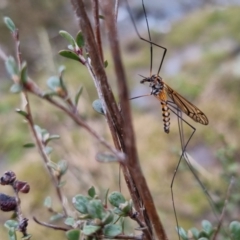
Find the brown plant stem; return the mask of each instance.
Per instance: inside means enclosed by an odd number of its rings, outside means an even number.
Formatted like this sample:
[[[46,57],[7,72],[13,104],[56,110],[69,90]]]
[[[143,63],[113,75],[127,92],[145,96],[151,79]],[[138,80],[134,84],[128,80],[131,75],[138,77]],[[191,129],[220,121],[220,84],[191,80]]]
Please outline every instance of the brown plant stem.
[[[66,231],[71,230],[71,228],[66,228],[55,225],[40,221],[35,217],[33,217],[33,220],[40,225],[50,228],[57,230]]]
[[[107,119],[113,138],[114,143],[117,149],[125,152],[125,143],[126,139],[123,133],[123,119],[118,109],[111,89],[106,76],[105,70],[97,51],[97,47],[90,22],[87,16],[82,0],[72,0],[72,3],[79,21],[79,25],[83,33],[89,57],[91,60],[91,67],[94,75],[97,82],[95,85],[99,88],[98,91],[102,97],[103,103],[106,111],[106,115]],[[127,163],[125,161],[122,165],[123,172],[125,180],[130,192],[136,209],[139,214],[139,220],[140,218],[142,223],[144,218],[143,216],[142,205],[139,199],[139,194],[137,194],[136,188],[129,171],[127,167]],[[148,232],[150,228],[144,228],[145,235],[148,235],[148,239],[151,239],[150,235]]]
[[[149,189],[144,176],[143,175],[138,159],[136,148],[131,116],[130,105],[128,100],[129,98],[126,78],[121,58],[121,55],[118,41],[116,25],[114,20],[115,18],[113,12],[113,4],[112,0],[105,0],[101,1],[108,31],[108,36],[110,44],[112,56],[114,63],[115,70],[117,77],[118,88],[122,114],[125,118],[123,131],[126,145],[126,152],[128,159],[128,164],[130,173],[133,178],[135,184],[138,191],[143,202],[143,206],[146,210],[147,214],[156,233],[158,239],[167,239],[163,226],[158,215]]]
[[[96,41],[98,49],[102,62],[104,61],[102,47],[101,34],[100,29],[99,12],[99,5],[98,0],[92,0],[93,11],[93,15],[95,24],[94,23],[95,28],[94,29]]]

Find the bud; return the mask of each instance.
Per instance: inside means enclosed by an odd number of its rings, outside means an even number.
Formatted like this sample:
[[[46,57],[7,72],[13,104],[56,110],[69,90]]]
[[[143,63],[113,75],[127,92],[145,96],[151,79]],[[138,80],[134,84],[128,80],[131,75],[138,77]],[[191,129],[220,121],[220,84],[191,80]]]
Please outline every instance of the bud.
[[[16,210],[17,204],[15,197],[13,197],[6,195],[2,193],[0,193],[0,209],[5,212],[12,211]]]
[[[12,171],[8,171],[4,173],[4,174],[0,179],[0,184],[3,185],[7,185],[11,184],[16,180],[16,176],[14,172]]]
[[[30,187],[28,183],[24,181],[21,181],[17,180],[14,185],[14,189],[15,188],[17,192],[28,193],[30,189]]]

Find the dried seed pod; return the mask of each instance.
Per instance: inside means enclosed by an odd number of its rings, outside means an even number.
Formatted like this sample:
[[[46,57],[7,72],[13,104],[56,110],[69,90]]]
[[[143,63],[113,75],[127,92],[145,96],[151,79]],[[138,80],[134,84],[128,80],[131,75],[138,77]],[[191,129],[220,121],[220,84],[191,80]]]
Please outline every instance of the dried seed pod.
[[[0,179],[0,184],[3,185],[7,185],[11,184],[16,180],[16,176],[14,172],[12,171],[8,171],[4,173],[4,174]]]
[[[16,210],[17,204],[15,197],[9,196],[5,194],[1,193],[0,194],[0,209],[5,212],[12,211]]]

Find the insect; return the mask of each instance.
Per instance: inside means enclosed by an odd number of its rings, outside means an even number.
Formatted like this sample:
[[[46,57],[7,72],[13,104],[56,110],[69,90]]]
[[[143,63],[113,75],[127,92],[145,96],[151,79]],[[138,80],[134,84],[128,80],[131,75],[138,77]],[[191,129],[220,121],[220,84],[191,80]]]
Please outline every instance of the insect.
[[[170,111],[168,106],[167,95],[168,95],[176,106],[183,112],[195,121],[200,123],[204,125],[208,125],[208,119],[204,113],[191,103],[182,96],[167,85],[158,74],[155,74],[151,76],[152,77],[141,79],[140,83],[150,82],[149,87],[151,87],[151,92],[150,94],[154,96],[159,100],[160,100],[162,107],[162,111],[164,126],[164,131],[169,134],[170,122]]]
[[[150,47],[150,77],[145,77],[140,75],[143,79],[139,82],[143,84],[143,83],[148,82],[151,89],[151,93],[147,95],[137,96],[130,99],[135,99],[140,97],[149,96],[153,96],[157,98],[160,102],[162,106],[162,111],[164,127],[164,131],[169,134],[170,130],[170,111],[177,115],[178,120],[179,132],[181,147],[181,154],[174,172],[171,183],[171,192],[173,208],[177,226],[177,230],[179,227],[175,204],[174,199],[173,187],[175,178],[180,164],[182,159],[185,159],[187,165],[191,171],[197,181],[201,187],[208,200],[210,205],[214,212],[216,217],[214,202],[206,189],[200,180],[195,170],[188,159],[188,155],[186,149],[194,134],[196,129],[190,124],[182,117],[182,113],[184,113],[196,122],[207,126],[209,122],[207,116],[198,108],[193,104],[187,100],[165,83],[159,73],[161,69],[167,50],[166,48],[157,44],[152,41],[146,12],[144,4],[144,0],[142,0],[142,4],[147,27],[148,35],[148,39],[143,38],[139,33],[129,6],[127,2],[127,7],[134,27],[137,34],[140,39],[148,43]],[[157,74],[152,74],[153,52],[153,46],[163,49],[163,55],[158,69]],[[185,142],[183,131],[183,123],[187,124],[193,131]],[[178,233],[179,239],[180,239],[179,231]]]

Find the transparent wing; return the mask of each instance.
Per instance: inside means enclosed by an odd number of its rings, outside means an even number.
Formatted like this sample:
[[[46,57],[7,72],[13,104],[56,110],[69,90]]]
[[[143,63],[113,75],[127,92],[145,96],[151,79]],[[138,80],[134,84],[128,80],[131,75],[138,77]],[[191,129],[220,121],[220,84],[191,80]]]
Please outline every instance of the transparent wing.
[[[164,88],[168,95],[179,108],[179,109],[195,121],[200,123],[204,125],[208,125],[208,119],[204,113],[191,103],[182,96],[175,91],[171,88],[165,83],[164,84]]]

